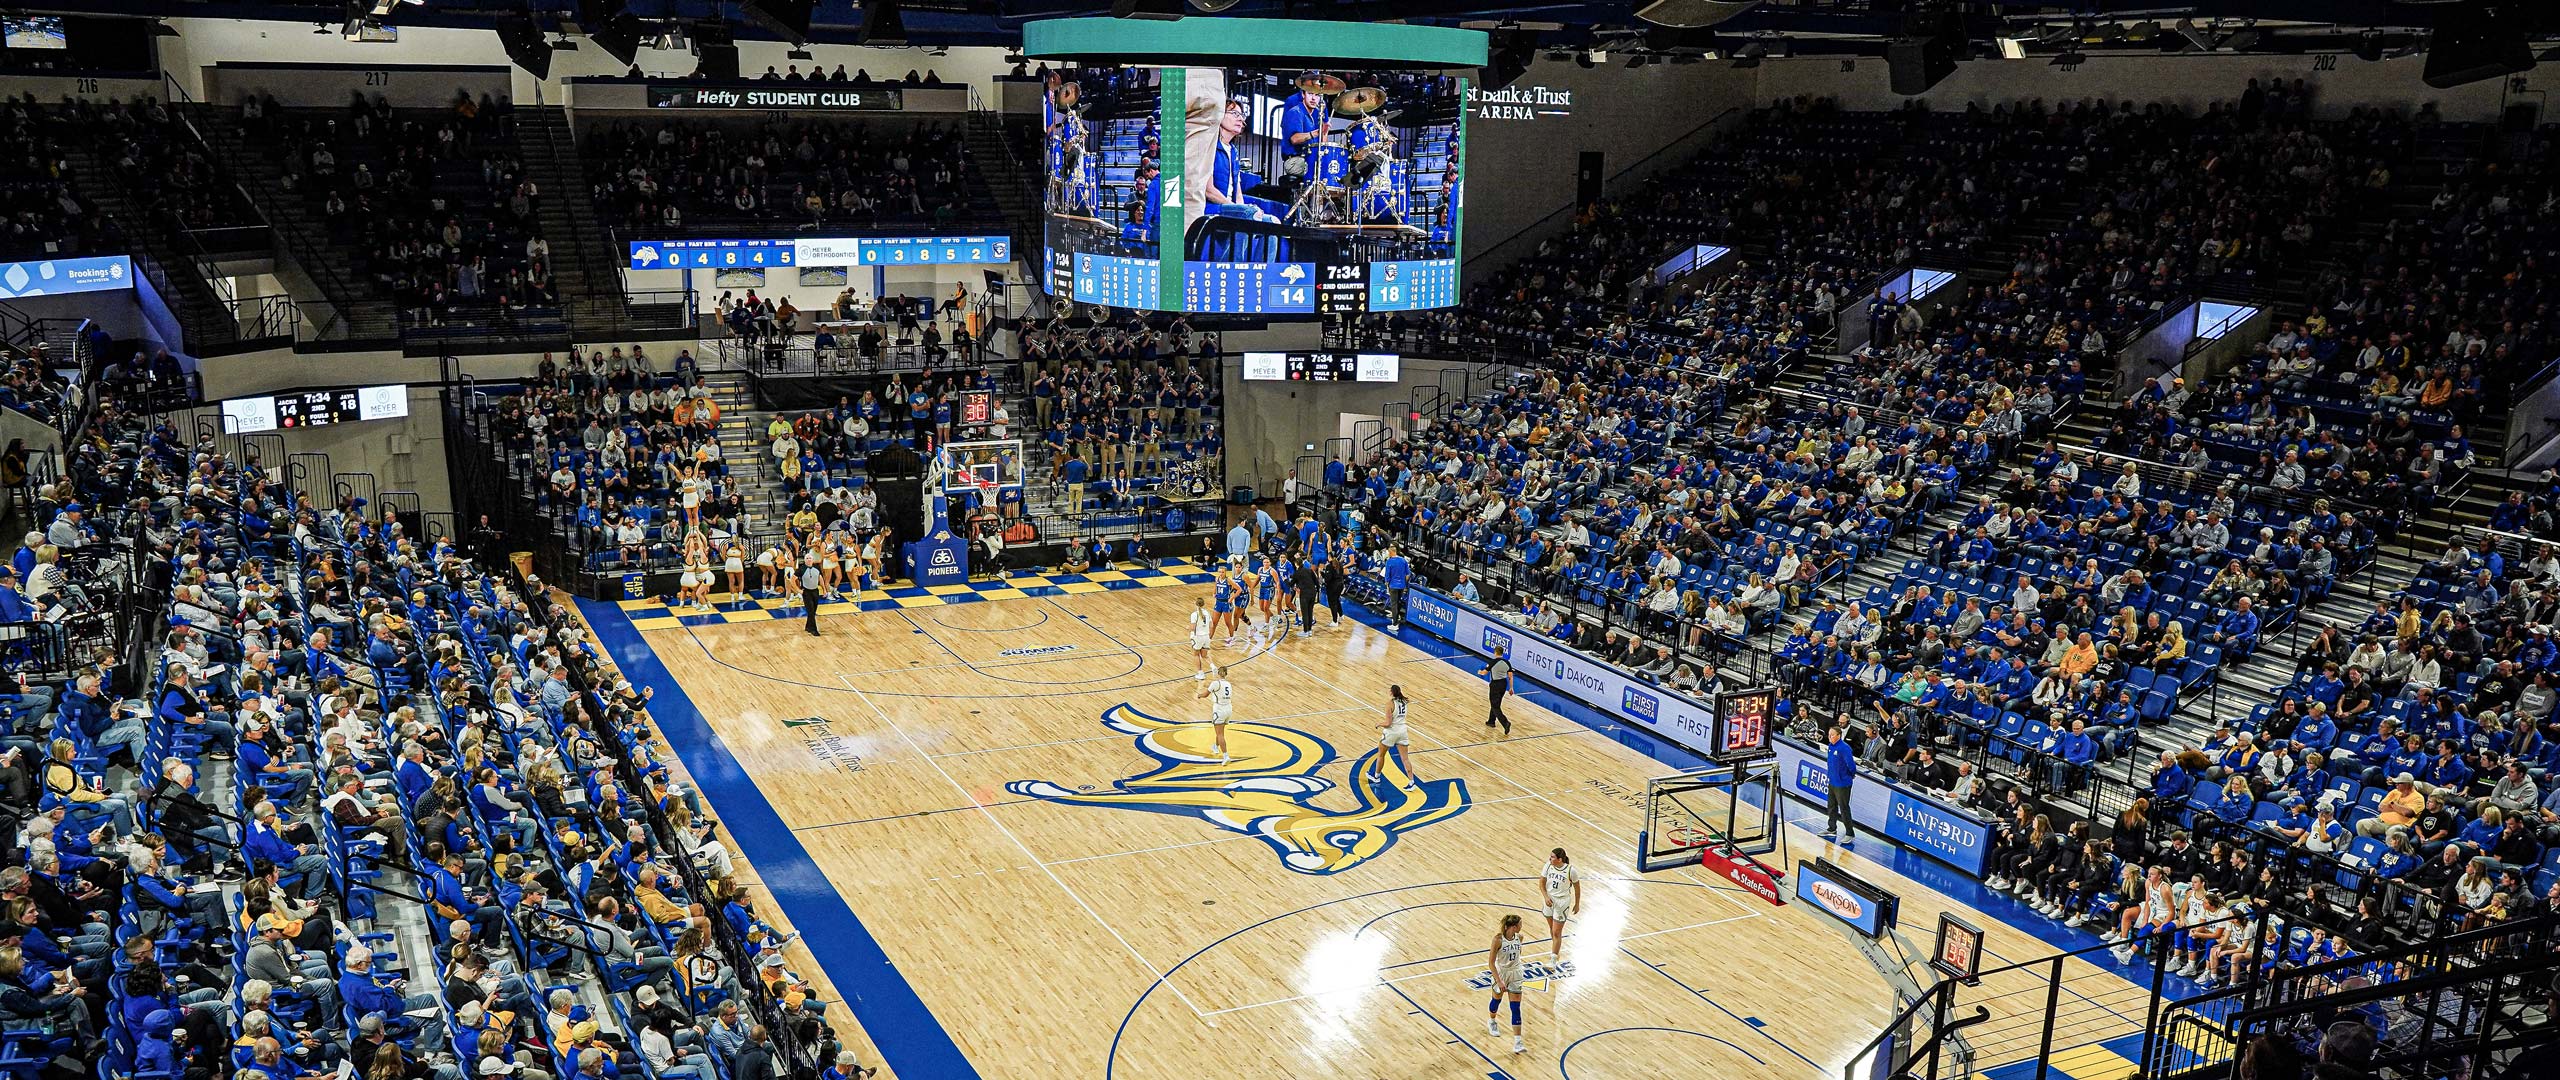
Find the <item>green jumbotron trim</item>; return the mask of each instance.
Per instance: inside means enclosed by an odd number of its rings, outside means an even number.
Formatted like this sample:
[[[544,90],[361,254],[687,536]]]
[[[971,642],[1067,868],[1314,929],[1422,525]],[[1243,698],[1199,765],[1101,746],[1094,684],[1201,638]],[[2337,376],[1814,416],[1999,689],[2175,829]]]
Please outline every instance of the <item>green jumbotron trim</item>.
[[[1041,20],[1024,26],[1024,53],[1029,56],[1131,64],[1179,64],[1219,58],[1306,61],[1327,60],[1360,61],[1384,67],[1457,68],[1485,66],[1487,59],[1487,35],[1482,31],[1426,25],[1253,18],[1199,17],[1165,21],[1090,17]]]

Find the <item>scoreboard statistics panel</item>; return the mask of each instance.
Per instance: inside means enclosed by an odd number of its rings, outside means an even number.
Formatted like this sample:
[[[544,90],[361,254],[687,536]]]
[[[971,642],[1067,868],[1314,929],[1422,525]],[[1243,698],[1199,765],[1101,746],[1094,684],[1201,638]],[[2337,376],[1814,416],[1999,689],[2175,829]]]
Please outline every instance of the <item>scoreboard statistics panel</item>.
[[[1317,350],[1280,352],[1246,352],[1242,354],[1242,377],[1249,381],[1323,381],[1392,383],[1400,380],[1400,356],[1396,354]]]
[[[311,390],[226,400],[220,404],[222,430],[228,434],[248,434],[371,420],[399,418],[408,415],[408,398],[406,385]]]

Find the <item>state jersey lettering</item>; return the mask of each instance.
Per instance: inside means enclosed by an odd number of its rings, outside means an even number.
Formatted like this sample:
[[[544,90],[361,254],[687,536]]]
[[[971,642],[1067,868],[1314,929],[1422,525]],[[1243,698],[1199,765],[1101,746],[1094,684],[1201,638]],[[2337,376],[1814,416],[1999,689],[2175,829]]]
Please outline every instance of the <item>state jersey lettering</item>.
[[[1578,869],[1569,863],[1560,867],[1550,863],[1542,871],[1544,893],[1551,906],[1571,904],[1572,899],[1572,887],[1580,881]]]

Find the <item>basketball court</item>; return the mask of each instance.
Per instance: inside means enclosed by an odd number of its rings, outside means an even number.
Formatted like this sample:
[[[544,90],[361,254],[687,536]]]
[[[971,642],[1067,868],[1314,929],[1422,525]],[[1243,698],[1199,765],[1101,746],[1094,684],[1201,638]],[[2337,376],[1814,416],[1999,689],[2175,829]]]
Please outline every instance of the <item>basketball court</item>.
[[[904,1074],[1153,1078],[1298,1075],[1419,1078],[1658,1077],[1666,1060],[1753,1076],[1837,1076],[1893,1015],[1892,993],[1825,916],[1798,902],[1777,907],[1697,866],[1646,875],[1635,868],[1647,780],[1672,771],[1595,718],[1541,690],[1514,698],[1509,737],[1483,727],[1485,686],[1472,670],[1355,620],[1255,655],[1219,648],[1237,690],[1231,764],[1216,764],[1182,621],[1206,586],[1117,580],[1089,592],[1041,584],[1010,600],[821,615],[824,637],[807,637],[795,610],[738,622],[692,616],[638,631],[617,604],[579,602],[625,674],[655,691],[659,724],[845,1003],[837,1004]],[[1919,879],[1954,880],[1906,852],[1887,865],[1827,845],[1799,826],[1789,838],[1795,856],[1823,855],[1901,897],[1904,925],[1921,937],[1944,909],[1988,930],[1984,966],[2050,954],[2054,948],[1953,901]],[[1527,1053],[1485,1030],[1488,943],[1504,913],[1521,913],[1528,930]],[[2134,984],[2074,959],[2066,976],[2088,1019],[2065,1030],[2087,1044],[2140,1029]],[[1537,872],[1560,845],[1585,875],[1584,906],[1558,965],[1547,946]],[[1390,682],[1412,698],[1414,786],[1372,753]],[[1984,993],[1985,1003],[2031,1022],[2045,995]],[[1983,1068],[2035,1055],[2030,1043],[1983,1046]]]

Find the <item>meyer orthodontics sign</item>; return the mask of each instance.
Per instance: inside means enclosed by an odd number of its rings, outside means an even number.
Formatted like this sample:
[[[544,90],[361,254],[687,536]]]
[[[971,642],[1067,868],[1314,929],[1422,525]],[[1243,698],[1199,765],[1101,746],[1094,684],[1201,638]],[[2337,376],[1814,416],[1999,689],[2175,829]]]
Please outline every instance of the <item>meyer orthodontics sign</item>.
[[[1573,91],[1568,89],[1555,89],[1540,85],[1510,87],[1497,90],[1481,90],[1470,86],[1466,92],[1466,105],[1473,120],[1514,120],[1533,121],[1543,117],[1571,116]]]
[[[903,94],[899,88],[778,84],[773,86],[723,87],[654,84],[648,87],[648,106],[658,109],[821,112],[832,111],[900,111],[903,107]]]

